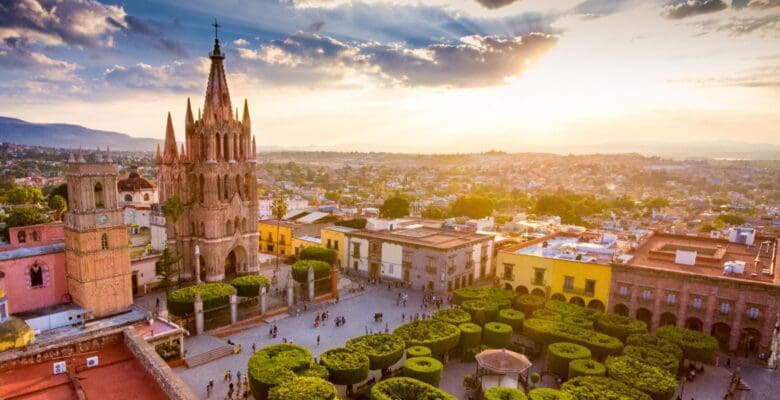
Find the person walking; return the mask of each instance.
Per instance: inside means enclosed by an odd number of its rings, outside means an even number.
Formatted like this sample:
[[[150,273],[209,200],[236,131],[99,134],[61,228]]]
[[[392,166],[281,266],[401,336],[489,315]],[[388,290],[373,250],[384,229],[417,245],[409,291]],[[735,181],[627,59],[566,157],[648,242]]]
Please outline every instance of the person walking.
[[[317,346],[321,345],[320,344],[320,335],[317,335],[316,339],[317,343]]]

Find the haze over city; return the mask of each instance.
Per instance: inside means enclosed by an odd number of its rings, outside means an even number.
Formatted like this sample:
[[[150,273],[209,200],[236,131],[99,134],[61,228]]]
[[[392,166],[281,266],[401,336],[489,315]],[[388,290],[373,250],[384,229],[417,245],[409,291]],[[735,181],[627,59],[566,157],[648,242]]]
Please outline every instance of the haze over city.
[[[774,0],[692,1],[571,0],[345,1],[222,1],[218,6],[208,1],[82,1],[62,2],[23,0],[0,3],[0,86],[2,115],[39,123],[65,122],[142,137],[164,138],[166,112],[171,111],[176,129],[182,129],[187,96],[200,109],[214,28],[210,26],[216,17],[233,99],[248,99],[260,146],[304,147],[411,152],[438,152],[555,150],[556,146],[598,145],[612,143],[734,141],[780,145],[780,45],[780,3]]]

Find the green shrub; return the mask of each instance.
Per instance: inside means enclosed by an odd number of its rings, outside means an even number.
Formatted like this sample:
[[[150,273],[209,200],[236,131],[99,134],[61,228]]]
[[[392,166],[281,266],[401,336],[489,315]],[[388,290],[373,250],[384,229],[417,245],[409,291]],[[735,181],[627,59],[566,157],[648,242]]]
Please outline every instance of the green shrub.
[[[412,346],[419,345],[428,347],[434,355],[441,355],[458,345],[459,340],[460,330],[456,326],[443,322],[435,320],[423,320],[408,323],[397,328],[393,334],[402,338],[405,342],[407,348]]]
[[[194,303],[196,294],[200,294],[203,305],[204,311],[229,305],[229,299],[231,294],[236,294],[236,289],[229,284],[221,283],[204,283],[171,291],[167,296],[167,304],[169,312],[180,317],[194,312]]]
[[[675,358],[681,361],[683,353],[681,348],[677,345],[665,339],[645,333],[641,334],[634,334],[629,336],[626,340],[626,345],[628,345],[653,348],[662,352],[674,355]]]
[[[655,400],[667,400],[673,398],[677,384],[676,379],[673,375],[662,369],[645,363],[632,357],[626,356],[609,356],[605,363],[608,372],[608,376],[612,378],[634,387],[648,394]]]
[[[471,321],[471,317],[469,313],[461,309],[449,308],[451,309],[444,309],[438,310],[432,314],[433,319],[449,323],[455,325],[466,323]]]
[[[568,370],[568,379],[580,376],[606,376],[606,366],[600,362],[590,359],[577,359],[570,362]]]
[[[499,311],[497,321],[511,326],[514,332],[518,333],[522,331],[522,326],[525,315],[521,312],[510,308],[506,308]]]
[[[656,366],[665,370],[673,375],[677,375],[681,360],[675,357],[674,353],[666,353],[656,348],[645,346],[640,346],[626,345],[623,350],[623,355],[629,356],[635,358],[644,363]]]
[[[514,299],[513,303],[513,307],[518,310],[524,313],[524,315],[531,315],[535,310],[542,309],[546,301],[545,297],[529,294],[525,294],[519,296]]]
[[[381,381],[371,387],[370,400],[457,400],[457,398],[435,387],[415,379],[399,377],[400,378],[392,378]]]
[[[237,295],[243,297],[256,297],[259,295],[260,287],[263,286],[268,290],[270,287],[270,280],[266,277],[262,275],[246,275],[233,279],[230,283],[237,291]]]
[[[571,379],[562,385],[561,391],[569,394],[575,400],[651,400],[650,396],[624,383],[611,378],[595,376],[582,376]]]
[[[564,341],[582,345],[590,349],[594,357],[602,359],[609,355],[614,355],[619,354],[622,350],[623,344],[616,338],[594,331],[581,328],[561,322],[532,318],[524,321],[524,334],[529,338],[537,343],[548,345],[552,343]]]
[[[692,360],[707,363],[713,363],[719,348],[717,340],[713,337],[700,332],[672,326],[662,326],[657,329],[655,335],[659,337],[667,340],[679,346],[684,352],[686,358]]]
[[[295,377],[286,384],[273,387],[270,391],[268,397],[269,400],[333,400],[337,399],[337,390],[333,384],[321,378],[313,377]]]
[[[495,321],[497,317],[499,309],[498,304],[487,300],[478,299],[476,300],[470,300],[464,301],[461,305],[463,310],[470,314],[472,323],[473,322],[480,325],[484,325],[485,323]]]
[[[596,320],[595,327],[596,330],[603,333],[617,338],[624,342],[625,342],[628,336],[635,334],[647,333],[647,325],[645,322],[632,317],[624,316],[614,313],[605,313]]]
[[[573,360],[584,359],[589,360],[591,356],[591,351],[587,348],[579,344],[564,342],[558,342],[549,345],[546,357],[546,364],[547,370],[557,375],[565,380],[568,378],[569,365]]]
[[[517,389],[505,387],[492,387],[485,391],[483,399],[486,400],[528,400],[524,393]]]
[[[406,377],[416,379],[438,388],[440,382],[443,369],[443,364],[437,360],[431,357],[416,357],[405,360],[403,367],[403,375]]]
[[[35,334],[33,330],[23,319],[12,317],[0,324],[0,352],[13,348],[23,347],[33,341]]]
[[[584,316],[563,316],[562,322],[579,327],[585,329],[592,330],[594,324],[592,320],[587,318]]]
[[[490,348],[509,348],[512,342],[512,327],[506,324],[497,322],[489,322],[484,325],[483,336],[483,343]]]
[[[302,260],[295,262],[292,266],[292,276],[294,280],[300,283],[303,283],[307,282],[308,271],[309,267],[312,267],[314,271],[314,279],[317,280],[327,278],[330,273],[330,265],[326,262],[315,260]]]
[[[427,347],[418,345],[416,346],[411,346],[406,349],[406,355],[407,359],[417,357],[430,357],[432,354],[431,350]]]
[[[379,333],[352,338],[347,341],[346,346],[348,349],[366,354],[369,360],[369,368],[373,370],[386,370],[396,363],[402,358],[404,353],[405,343],[400,337],[394,335]]]
[[[456,305],[461,305],[465,301],[471,300],[482,299],[485,294],[482,288],[477,288],[468,287],[464,288],[457,289],[452,292],[452,303]]]
[[[324,262],[330,265],[334,265],[337,259],[337,255],[335,251],[327,248],[319,247],[311,246],[313,247],[307,247],[300,251],[299,260],[316,260]]]
[[[262,348],[250,357],[248,363],[248,371],[250,386],[254,399],[263,400],[267,399],[268,393],[271,388],[299,376],[310,376],[327,378],[327,370],[314,364],[311,352],[303,346],[292,344],[277,344]]]
[[[566,393],[559,390],[548,388],[537,388],[529,391],[528,396],[527,396],[529,400],[575,400]]]
[[[369,360],[368,356],[361,352],[351,350],[347,348],[333,348],[322,353],[320,357],[320,364],[324,366],[328,371],[329,375],[329,380],[333,383],[339,385],[352,385],[367,379],[369,368]]]
[[[562,321],[562,315],[554,311],[546,309],[538,309],[531,314],[532,319],[533,318],[556,321]]]
[[[548,300],[545,306],[546,309],[557,312],[563,316],[584,316],[590,318],[594,318],[597,312],[592,309],[588,309],[582,306],[573,303],[569,303],[564,301],[554,300]]]
[[[499,304],[511,306],[512,302],[516,295],[513,291],[509,290],[490,287],[482,287],[476,288],[468,287],[454,290],[453,293],[453,304],[459,305],[468,300],[485,300]]]
[[[469,350],[477,347],[481,345],[482,341],[482,329],[479,325],[472,323],[465,323],[458,325],[458,327],[461,333],[460,340],[460,347],[462,352],[465,352]]]

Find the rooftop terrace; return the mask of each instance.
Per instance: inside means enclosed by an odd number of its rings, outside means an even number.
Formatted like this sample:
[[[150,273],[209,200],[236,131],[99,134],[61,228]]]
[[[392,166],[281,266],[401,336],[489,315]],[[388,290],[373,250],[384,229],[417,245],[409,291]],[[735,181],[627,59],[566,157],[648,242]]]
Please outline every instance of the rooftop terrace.
[[[606,244],[586,242],[580,241],[579,236],[559,235],[549,235],[544,237],[540,238],[508,248],[506,251],[516,254],[547,258],[586,262],[593,262],[603,264],[611,263],[614,252],[613,244]]]

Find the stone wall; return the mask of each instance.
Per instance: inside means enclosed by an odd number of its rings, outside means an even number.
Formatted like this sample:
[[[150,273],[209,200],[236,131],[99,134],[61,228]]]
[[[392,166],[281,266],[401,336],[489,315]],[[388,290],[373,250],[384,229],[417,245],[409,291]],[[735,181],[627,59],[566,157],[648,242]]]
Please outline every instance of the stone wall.
[[[131,351],[160,386],[165,393],[173,400],[196,400],[197,398],[187,385],[183,382],[159,356],[153,348],[140,337],[140,335],[131,328],[127,328],[124,332],[124,341],[127,348]]]

